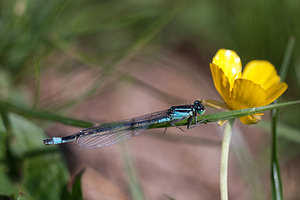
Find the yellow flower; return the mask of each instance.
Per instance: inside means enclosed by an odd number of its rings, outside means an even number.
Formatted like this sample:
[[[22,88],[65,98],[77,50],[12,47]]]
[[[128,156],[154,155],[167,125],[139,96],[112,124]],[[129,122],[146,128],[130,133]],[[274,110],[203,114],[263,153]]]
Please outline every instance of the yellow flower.
[[[224,49],[220,49],[214,57],[210,67],[215,87],[220,94],[230,110],[235,110],[263,106],[271,103],[284,93],[288,86],[285,82],[280,82],[280,79],[274,66],[270,62],[262,60],[255,60],[248,63],[245,67],[244,71],[242,73],[242,67],[240,57],[233,51]],[[241,117],[240,120],[245,124],[251,124],[259,122],[262,114],[249,115],[251,116]]]

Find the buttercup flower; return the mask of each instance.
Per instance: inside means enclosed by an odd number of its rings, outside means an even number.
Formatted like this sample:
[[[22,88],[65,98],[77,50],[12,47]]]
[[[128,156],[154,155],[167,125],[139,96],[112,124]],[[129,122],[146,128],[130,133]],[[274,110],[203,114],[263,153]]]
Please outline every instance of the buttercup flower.
[[[254,60],[249,62],[245,67],[244,71],[242,73],[242,67],[240,57],[233,51],[224,49],[220,49],[214,57],[212,63],[210,63],[210,67],[215,87],[230,110],[235,110],[262,106],[270,104],[284,93],[288,86],[285,82],[280,82],[280,79],[274,66],[270,62],[262,60]],[[239,118],[243,124],[253,124],[259,122],[262,114],[255,114]]]

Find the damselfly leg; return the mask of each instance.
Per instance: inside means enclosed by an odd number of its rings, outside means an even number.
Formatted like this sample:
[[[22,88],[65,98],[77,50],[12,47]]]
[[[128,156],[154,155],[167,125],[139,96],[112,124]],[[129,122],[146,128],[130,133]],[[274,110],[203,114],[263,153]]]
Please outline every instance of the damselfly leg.
[[[200,125],[203,125],[203,121],[204,122],[207,120],[205,119],[202,120],[195,124],[190,127],[190,129],[197,127]],[[206,124],[207,123],[205,123],[205,124]]]

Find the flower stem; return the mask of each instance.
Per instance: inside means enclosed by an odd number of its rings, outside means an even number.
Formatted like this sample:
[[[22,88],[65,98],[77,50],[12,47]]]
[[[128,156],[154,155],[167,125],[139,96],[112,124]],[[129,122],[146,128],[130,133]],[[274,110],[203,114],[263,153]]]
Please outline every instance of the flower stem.
[[[279,164],[277,156],[277,128],[278,112],[278,108],[274,108],[271,112],[272,116],[272,142],[271,163],[271,170],[272,192],[272,199],[275,200],[282,200],[283,198],[282,182],[281,181],[280,171]],[[283,82],[285,80],[288,69],[293,51],[295,43],[295,37],[291,36],[288,42],[285,52],[280,72],[280,78]],[[274,102],[274,103],[278,103],[278,99]]]
[[[224,133],[222,145],[221,156],[220,178],[220,184],[221,200],[228,200],[228,189],[227,185],[228,179],[228,165],[229,153],[229,149],[230,141],[232,133],[232,127],[234,120],[232,119],[230,119],[226,125],[225,130],[224,128]]]
[[[273,120],[272,125],[272,143],[271,162],[271,170],[272,190],[272,199],[275,200],[283,200],[283,196],[282,185],[281,181],[280,170],[277,155],[277,127],[278,111],[277,109],[273,109],[271,113],[272,115]]]

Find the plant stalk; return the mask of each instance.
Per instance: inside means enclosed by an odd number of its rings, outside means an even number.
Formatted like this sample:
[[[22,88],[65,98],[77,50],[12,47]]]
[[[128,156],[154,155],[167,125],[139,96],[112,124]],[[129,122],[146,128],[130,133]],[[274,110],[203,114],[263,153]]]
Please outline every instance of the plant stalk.
[[[228,200],[228,185],[227,187],[228,180],[228,168],[229,150],[230,142],[232,134],[232,126],[234,121],[235,120],[231,119],[227,122],[225,129],[224,128],[224,133],[222,145],[221,154],[220,176],[220,184],[221,200]]]

